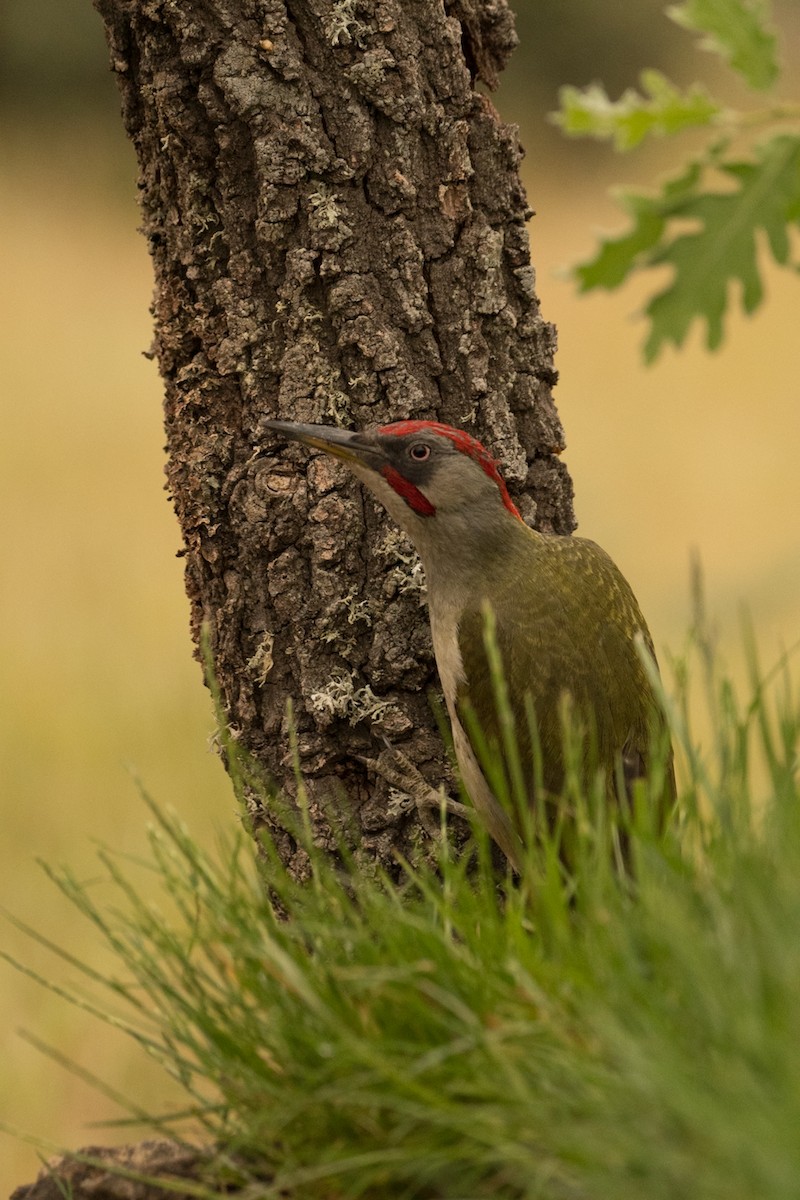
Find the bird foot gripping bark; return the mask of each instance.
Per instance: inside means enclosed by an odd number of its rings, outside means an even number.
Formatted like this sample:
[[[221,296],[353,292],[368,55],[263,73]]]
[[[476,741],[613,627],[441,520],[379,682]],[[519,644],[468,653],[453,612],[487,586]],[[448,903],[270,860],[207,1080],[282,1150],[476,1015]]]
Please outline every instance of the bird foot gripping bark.
[[[386,747],[376,759],[363,758],[365,765],[397,790],[410,798],[416,807],[421,823],[430,837],[439,837],[440,829],[439,820],[432,815],[443,812],[469,820],[473,811],[467,806],[447,796],[442,785],[438,788],[433,788],[404,753],[386,742]]]

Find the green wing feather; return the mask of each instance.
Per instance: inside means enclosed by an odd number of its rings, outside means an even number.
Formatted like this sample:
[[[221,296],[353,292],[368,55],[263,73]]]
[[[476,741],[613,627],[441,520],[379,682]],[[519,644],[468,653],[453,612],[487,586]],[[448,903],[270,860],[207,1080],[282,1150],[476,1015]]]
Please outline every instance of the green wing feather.
[[[561,714],[564,692],[570,696],[577,716],[592,730],[596,761],[613,781],[619,758],[628,775],[641,775],[646,767],[656,700],[634,643],[639,632],[651,654],[654,648],[644,618],[628,583],[608,555],[593,542],[578,538],[546,538],[520,526],[521,539],[513,554],[504,556],[490,577],[498,582],[468,605],[459,623],[459,645],[465,676],[457,698],[459,709],[471,709],[488,743],[502,744],[484,641],[484,601],[488,601],[495,614],[497,643],[504,669],[519,741],[529,776],[533,778],[524,697],[529,693],[536,716],[545,791],[557,794],[562,788],[564,764]],[[511,560],[517,567],[510,573],[502,568]]]

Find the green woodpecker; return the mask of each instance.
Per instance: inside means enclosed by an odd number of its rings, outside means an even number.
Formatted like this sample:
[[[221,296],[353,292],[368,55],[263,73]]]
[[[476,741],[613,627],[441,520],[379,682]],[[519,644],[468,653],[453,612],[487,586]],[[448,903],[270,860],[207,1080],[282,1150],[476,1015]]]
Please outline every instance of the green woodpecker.
[[[548,795],[558,797],[563,785],[563,697],[569,695],[573,710],[592,732],[593,761],[606,772],[611,796],[620,763],[628,781],[645,772],[657,703],[636,646],[639,637],[652,655],[652,639],[630,586],[608,555],[594,542],[576,537],[544,535],[524,524],[492,456],[470,435],[441,423],[405,420],[359,433],[333,427],[269,421],[264,424],[276,433],[323,451],[342,461],[372,492],[415,544],[425,570],[433,648],[453,732],[456,755],[465,787],[485,827],[517,870],[521,862],[521,841],[513,821],[489,788],[470,739],[470,711],[488,740],[502,745],[485,646],[486,603],[491,608],[520,746],[526,746],[530,803],[535,803],[532,756],[527,732],[526,695],[532,703],[538,731],[540,783]],[[668,800],[674,788],[670,766],[665,788]]]

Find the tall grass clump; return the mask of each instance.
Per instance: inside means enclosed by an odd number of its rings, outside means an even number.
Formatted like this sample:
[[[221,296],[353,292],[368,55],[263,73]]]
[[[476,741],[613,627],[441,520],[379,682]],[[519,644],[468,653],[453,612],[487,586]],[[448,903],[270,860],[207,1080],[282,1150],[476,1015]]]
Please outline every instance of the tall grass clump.
[[[113,1014],[186,1090],[186,1106],[179,1115],[152,1114],[149,1124],[218,1147],[203,1192],[211,1198],[243,1186],[250,1196],[636,1198],[795,1200],[800,1184],[800,704],[786,664],[764,677],[752,654],[749,693],[743,700],[717,669],[706,642],[699,641],[714,740],[701,752],[694,737],[685,659],[673,662],[677,696],[666,701],[679,763],[680,808],[663,834],[646,819],[649,785],[645,782],[630,809],[597,822],[592,797],[570,797],[575,820],[567,869],[552,825],[537,828],[522,877],[499,879],[479,830],[474,854],[455,859],[444,840],[437,870],[407,865],[400,884],[334,866],[298,825],[311,864],[308,884],[293,882],[267,839],[259,862],[247,837],[230,835],[213,855],[201,851],[181,822],[152,806],[151,863],[162,900],[145,899],[134,869],[110,851],[100,854],[119,901],[101,906],[67,869],[48,872],[115,950],[120,971],[100,981],[88,965],[84,973],[113,997]],[[623,838],[627,849],[623,863],[613,852]]]

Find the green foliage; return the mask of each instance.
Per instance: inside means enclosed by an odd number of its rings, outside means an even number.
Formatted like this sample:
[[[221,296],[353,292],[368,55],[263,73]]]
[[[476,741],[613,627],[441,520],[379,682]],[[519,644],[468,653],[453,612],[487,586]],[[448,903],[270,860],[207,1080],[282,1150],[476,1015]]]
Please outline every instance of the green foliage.
[[[776,82],[779,72],[777,57],[777,39],[769,24],[769,6],[766,0],[686,0],[668,8],[667,13],[676,23],[702,35],[700,46],[723,56],[752,88],[765,90]]]
[[[725,192],[706,192],[703,164],[693,162],[681,176],[666,183],[660,196],[631,192],[622,193],[622,203],[632,219],[631,229],[621,237],[604,240],[595,260],[575,268],[581,291],[616,287],[637,269],[665,264],[673,268],[672,281],[646,305],[652,327],[644,348],[647,362],[654,359],[665,341],[682,345],[694,316],[702,316],[707,323],[707,345],[714,350],[721,344],[730,284],[737,280],[741,286],[742,304],[747,313],[753,312],[763,299],[758,234],[763,230],[775,261],[786,266],[790,252],[788,228],[800,220],[800,137],[782,134],[755,148],[752,161],[719,161],[719,169],[734,185]],[[670,222],[692,223],[687,233],[672,232]]]
[[[611,101],[602,85],[594,84],[583,90],[567,85],[560,90],[561,111],[553,115],[555,120],[569,136],[588,136],[602,140],[612,140],[616,148],[623,151],[634,148],[650,134],[671,135],[690,127],[708,125],[721,109],[703,87],[697,84],[683,93],[658,71],[646,70],[641,73],[642,95],[630,88],[616,101]]]
[[[715,729],[714,748],[702,755],[693,739],[684,659],[674,661],[679,696],[667,706],[684,764],[682,802],[672,828],[659,839],[649,826],[647,785],[635,796],[632,812],[598,821],[590,797],[568,794],[576,838],[567,873],[553,830],[537,828],[521,880],[497,879],[479,830],[472,859],[452,861],[444,841],[438,872],[408,867],[400,884],[336,869],[305,833],[302,811],[294,833],[308,851],[309,883],[292,882],[268,838],[258,865],[247,837],[227,838],[215,855],[202,852],[182,824],[155,808],[148,868],[162,892],[157,903],[134,878],[135,866],[104,850],[100,861],[117,894],[111,905],[66,869],[49,873],[113,948],[120,967],[105,980],[84,966],[86,981],[111,993],[115,1010],[104,1018],[127,1029],[186,1089],[186,1110],[150,1120],[158,1128],[212,1139],[220,1150],[199,1193],[210,1199],[246,1187],[252,1199],[301,1192],[304,1196],[577,1197],[794,1200],[800,1166],[800,786],[798,779],[800,704],[786,668],[764,679],[754,663],[751,695],[742,703],[717,669],[703,637],[698,639]],[[628,844],[633,874],[610,864],[620,835]]]
[[[728,157],[732,138],[782,122],[800,120],[800,106],[774,105],[764,112],[738,113],[722,106],[698,83],[683,93],[657,72],[642,73],[643,96],[630,89],[615,103],[598,84],[583,91],[570,87],[561,89],[561,111],[553,116],[567,134],[611,140],[618,150],[630,150],[650,134],[673,135],[691,126],[708,128],[713,136],[706,150],[653,193],[620,191],[621,203],[633,223],[622,235],[602,240],[596,255],[573,271],[582,291],[617,288],[634,273],[663,265],[671,267],[671,280],[644,308],[651,327],[644,348],[646,361],[652,362],[666,342],[680,347],[696,318],[706,321],[708,347],[715,350],[722,342],[724,317],[731,299],[731,283],[739,283],[744,311],[751,314],[763,300],[758,231],[765,231],[767,246],[777,264],[795,266],[790,253],[790,228],[800,226],[800,133],[778,130],[735,157]],[[701,35],[701,45],[723,56],[753,90],[771,88],[779,79],[775,34],[770,27],[768,6],[760,0],[689,0],[666,10],[673,20]]]

